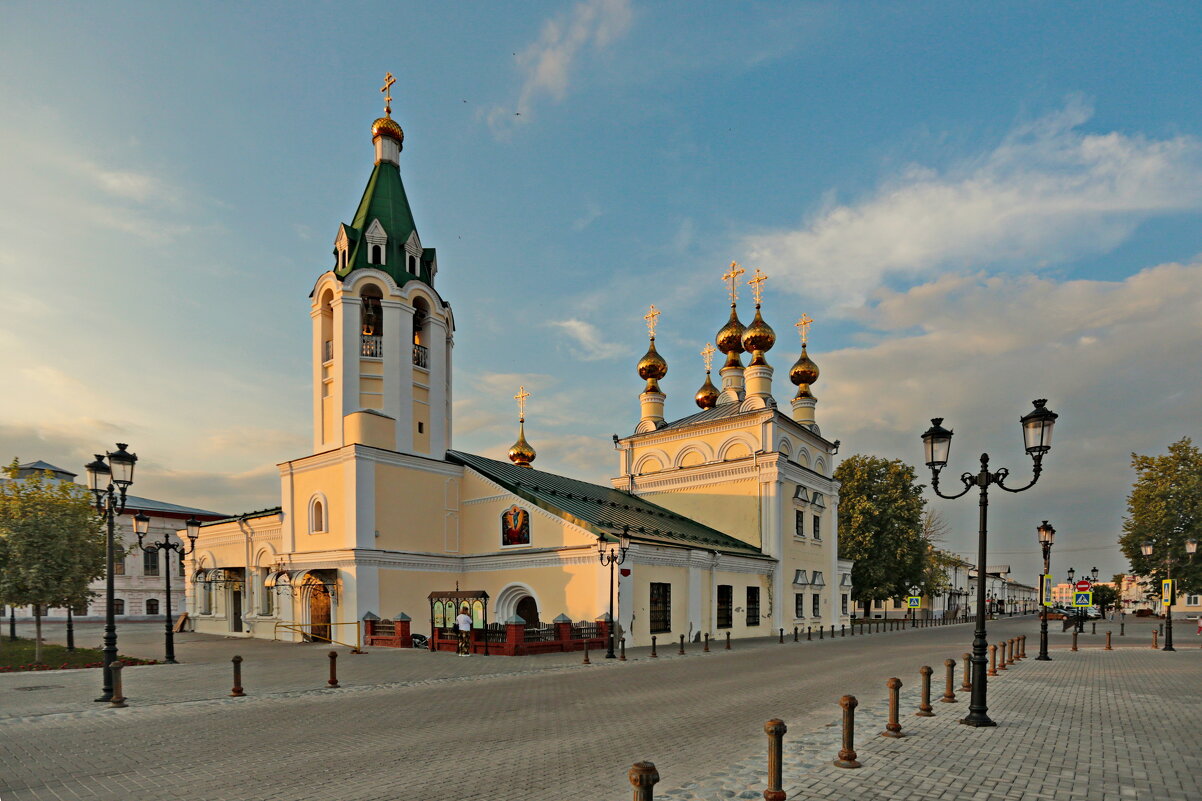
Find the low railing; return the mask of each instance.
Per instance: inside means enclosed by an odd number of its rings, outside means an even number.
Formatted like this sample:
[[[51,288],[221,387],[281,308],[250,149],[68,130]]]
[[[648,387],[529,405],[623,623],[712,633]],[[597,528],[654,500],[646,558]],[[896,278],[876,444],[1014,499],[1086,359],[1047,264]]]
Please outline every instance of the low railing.
[[[429,351],[427,347],[416,344],[413,347],[413,364],[424,369],[429,369]]]
[[[382,337],[378,336],[363,335],[361,338],[361,356],[369,358],[380,358],[383,356]]]
[[[573,639],[592,639],[600,636],[598,626],[595,622],[579,621],[572,625],[571,634]]]
[[[524,642],[548,642],[557,639],[555,626],[549,624],[545,624],[537,626],[528,624],[525,628]]]

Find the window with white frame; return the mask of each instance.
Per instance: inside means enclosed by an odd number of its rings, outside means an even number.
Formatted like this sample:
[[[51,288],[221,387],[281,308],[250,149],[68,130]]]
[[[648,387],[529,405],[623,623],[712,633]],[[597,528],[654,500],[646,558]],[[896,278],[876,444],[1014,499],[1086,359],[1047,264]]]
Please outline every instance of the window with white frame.
[[[821,607],[821,595],[815,592],[812,596],[812,616],[817,617],[821,617],[820,605]]]
[[[324,496],[320,495],[314,495],[310,502],[309,515],[309,533],[327,533],[328,513],[327,505]]]

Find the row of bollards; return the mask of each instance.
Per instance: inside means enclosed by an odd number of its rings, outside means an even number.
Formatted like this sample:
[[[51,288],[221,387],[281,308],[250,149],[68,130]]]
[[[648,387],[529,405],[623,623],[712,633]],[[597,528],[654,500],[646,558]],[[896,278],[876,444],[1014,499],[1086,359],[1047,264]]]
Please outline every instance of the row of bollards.
[[[773,718],[765,723],[764,730],[768,740],[768,766],[767,787],[763,793],[764,801],[785,801],[786,794],[783,788],[783,740],[788,728],[783,720]],[[841,746],[832,765],[849,769],[862,767],[855,749],[855,711],[859,704],[855,696],[845,695],[838,700],[842,712],[842,729]],[[645,761],[634,764],[628,774],[634,801],[653,801],[653,787],[661,780],[654,763]],[[880,736],[892,738],[905,738],[900,721],[900,690],[904,684],[898,677],[887,679],[888,701],[888,720]],[[922,666],[919,670],[922,682],[921,703],[915,715],[925,717],[934,716],[930,701],[930,680],[933,670],[930,666]],[[955,704],[954,680],[956,659],[945,659],[946,684],[942,702]],[[1022,659],[1025,655],[1023,638],[1015,638],[1008,641],[1007,653],[1017,659]],[[963,689],[970,689],[968,666],[969,654],[963,654],[965,668]]]

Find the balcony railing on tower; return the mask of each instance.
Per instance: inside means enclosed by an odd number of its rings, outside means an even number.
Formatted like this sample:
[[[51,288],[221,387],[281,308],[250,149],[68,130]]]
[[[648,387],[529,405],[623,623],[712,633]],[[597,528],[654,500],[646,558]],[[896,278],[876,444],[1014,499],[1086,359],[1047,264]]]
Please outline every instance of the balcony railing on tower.
[[[413,347],[413,364],[424,369],[429,369],[429,355],[428,348],[424,346],[415,344]]]
[[[378,336],[363,335],[361,338],[361,356],[371,358],[380,358],[383,356],[382,349],[382,338]]]

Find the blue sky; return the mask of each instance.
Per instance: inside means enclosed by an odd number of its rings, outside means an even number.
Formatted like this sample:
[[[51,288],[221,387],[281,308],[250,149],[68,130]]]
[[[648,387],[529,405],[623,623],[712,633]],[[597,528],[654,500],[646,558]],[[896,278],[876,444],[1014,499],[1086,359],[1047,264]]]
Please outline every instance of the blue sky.
[[[274,463],[309,452],[308,289],[329,264],[336,224],[351,217],[371,167],[370,122],[380,113],[382,73],[395,73],[394,115],[407,131],[401,169],[424,244],[439,249],[438,289],[456,308],[456,448],[497,456],[513,441],[516,385],[533,390],[527,432],[543,468],[601,481],[616,467],[608,435],[632,430],[638,415],[636,361],[645,348],[644,310],[658,305],[669,417],[688,415],[703,372],[698,352],[726,318],[721,272],[731,259],[768,272],[764,316],[778,330],[776,398],[787,406],[797,316],[812,315],[811,355],[820,363],[818,422],[845,449],[916,461],[927,418],[941,413],[956,430],[952,470],[971,469],[980,450],[1025,476],[1017,419],[1037,396],[1064,415],[1043,481],[1027,495],[998,498],[993,511],[997,559],[1032,574],[1035,525],[1049,517],[1061,532],[1060,567],[1125,569],[1114,544],[1130,479],[1129,454],[1155,452],[1198,429],[1197,375],[1202,334],[1202,118],[1195,100],[1202,77],[1197,4],[666,3],[590,0],[578,3],[446,4],[6,4],[0,11],[0,271],[11,293],[0,326],[11,385],[0,397],[0,453],[76,465],[113,440],[128,440],[143,458],[138,493],[234,512],[279,503]],[[952,524],[949,548],[970,551],[975,527],[972,504],[934,501]]]

